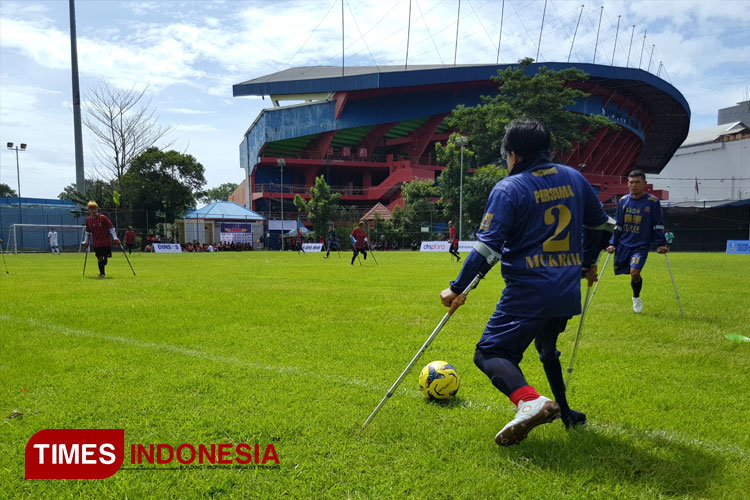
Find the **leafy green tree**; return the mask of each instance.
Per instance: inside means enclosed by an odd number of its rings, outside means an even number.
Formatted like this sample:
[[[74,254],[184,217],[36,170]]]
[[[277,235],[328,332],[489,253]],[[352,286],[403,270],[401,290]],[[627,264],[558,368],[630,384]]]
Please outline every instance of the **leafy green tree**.
[[[205,183],[204,168],[192,155],[183,154],[173,150],[163,151],[153,146],[133,159],[128,170],[122,177],[123,190],[126,194],[125,198],[134,209],[145,210],[152,214],[158,211],[164,214],[163,222],[172,223],[195,205],[197,197],[203,196],[201,189]],[[139,225],[144,226],[146,221],[137,221]]]
[[[618,127],[602,115],[589,115],[572,112],[564,108],[574,105],[577,100],[586,99],[590,94],[565,85],[569,83],[585,81],[589,75],[577,68],[567,68],[557,72],[541,66],[533,76],[526,73],[533,59],[525,58],[516,65],[498,71],[498,76],[491,78],[500,85],[496,96],[482,96],[482,104],[475,107],[458,106],[447,122],[468,136],[480,165],[490,164],[498,160],[506,127],[512,120],[523,117],[539,120],[549,127],[552,137],[551,152],[554,157],[570,152],[576,144],[584,146],[591,137],[591,133],[603,127]]]
[[[439,176],[437,189],[440,196],[440,205],[445,217],[454,221],[457,228],[458,227],[461,184],[461,179],[463,176],[464,198],[464,224],[467,220],[466,211],[469,176],[468,172],[475,157],[474,151],[464,146],[463,172],[461,172],[460,148],[455,141],[459,134],[452,134],[444,147],[440,142],[436,143],[436,156],[439,163],[447,166]]]
[[[204,194],[200,199],[201,202],[208,203],[215,201],[226,201],[238,187],[238,184],[229,182],[230,183],[224,183],[214,188],[207,189]]]
[[[102,209],[109,209],[116,205],[113,200],[114,190],[112,183],[99,179],[94,179],[86,178],[85,183],[86,196],[83,196],[78,192],[76,184],[71,184],[65,187],[63,191],[58,195],[58,199],[72,201],[80,205],[85,206],[88,201],[96,201]]]
[[[8,185],[4,183],[0,183],[0,197],[16,197],[17,193]]]
[[[306,212],[308,219],[312,222],[314,233],[318,236],[324,236],[327,230],[329,220],[331,220],[335,210],[338,206],[341,195],[337,193],[332,194],[329,186],[322,175],[315,179],[315,184],[310,191],[311,198],[309,202],[304,199],[298,194],[295,196],[294,203],[300,212]]]
[[[373,235],[373,242],[376,243],[380,241],[381,236],[385,236],[385,238],[390,245],[394,241],[401,241],[403,233],[400,229],[396,227],[392,219],[383,219],[378,212],[375,215]]]
[[[436,198],[439,193],[433,181],[416,179],[401,185],[402,190],[401,195],[404,200],[404,206],[395,208],[392,215],[394,227],[399,228],[404,237],[411,238],[421,231],[422,226],[430,223],[434,218],[436,214],[435,202],[430,198]]]
[[[494,164],[481,167],[477,169],[464,186],[464,229],[465,237],[470,229],[472,235],[477,231],[483,217],[489,195],[494,186],[502,179],[508,175],[508,169]]]

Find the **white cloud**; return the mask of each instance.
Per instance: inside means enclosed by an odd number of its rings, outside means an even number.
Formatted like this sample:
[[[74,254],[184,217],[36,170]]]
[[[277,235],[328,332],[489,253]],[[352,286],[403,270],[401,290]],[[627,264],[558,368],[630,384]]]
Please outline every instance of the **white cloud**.
[[[167,108],[162,111],[178,114],[195,115],[215,114],[215,111],[208,111],[186,108],[176,108]]]
[[[77,2],[79,68],[82,97],[93,83],[101,79],[123,88],[147,86],[162,119],[184,121],[199,115],[201,123],[176,123],[173,136],[205,164],[210,184],[239,180],[237,145],[261,107],[271,104],[256,97],[232,99],[232,85],[294,66],[341,64],[341,5],[339,0],[277,2],[270,8],[267,2],[164,1]],[[710,126],[717,109],[737,103],[750,80],[750,42],[746,36],[750,13],[746,0],[704,1],[649,1],[606,0],[596,58],[598,63],[611,63],[618,14],[621,15],[614,64],[626,65],[632,25],[636,25],[629,66],[647,67],[651,46],[655,44],[651,72],[656,73],[660,61],[664,61],[663,75],[688,98],[697,126]],[[68,165],[72,160],[72,118],[70,102],[70,51],[66,2],[0,2],[0,54],[3,74],[0,80],[0,125],[8,140],[25,141],[35,148],[24,159],[30,173],[41,148],[49,148],[49,158],[39,158],[42,173],[57,161]],[[387,65],[405,64],[408,2],[401,0],[348,0],[345,5],[345,50],[347,65]],[[408,64],[453,63],[455,46],[457,1],[413,0]],[[500,26],[500,3],[494,0],[462,2],[457,57],[458,64],[495,62]],[[536,53],[544,0],[506,0],[500,61],[513,62]],[[540,61],[566,61],[580,10],[580,3],[549,0],[539,56]],[[585,6],[570,61],[592,62],[599,15],[599,5]],[[53,175],[41,176],[34,185],[44,186]],[[91,166],[90,141],[86,136],[87,166]],[[57,195],[61,186],[48,189]]]
[[[201,124],[185,125],[179,124],[174,126],[174,131],[177,132],[220,132],[220,129],[208,124]]]

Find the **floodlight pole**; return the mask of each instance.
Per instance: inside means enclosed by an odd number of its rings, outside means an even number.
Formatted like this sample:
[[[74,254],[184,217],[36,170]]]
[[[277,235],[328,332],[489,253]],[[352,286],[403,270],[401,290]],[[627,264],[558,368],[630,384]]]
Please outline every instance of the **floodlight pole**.
[[[76,184],[77,190],[81,195],[85,195],[85,177],[82,138],[82,126],[78,68],[77,45],[76,23],[75,12],[75,0],[69,0],[70,36],[71,42],[71,60],[72,92],[74,123],[74,137],[75,151],[76,173]]]
[[[276,160],[280,168],[281,184],[281,250],[284,251],[285,249],[284,240],[284,201],[283,197],[284,193],[283,169],[286,164],[285,159],[280,158]]]
[[[459,241],[463,238],[462,228],[462,222],[463,218],[462,214],[463,204],[463,166],[464,146],[468,144],[468,138],[462,136],[458,136],[455,140],[456,144],[460,145],[460,182],[459,205]]]
[[[21,196],[20,185],[20,173],[19,158],[18,154],[20,150],[21,152],[26,151],[26,144],[24,143],[20,144],[20,149],[19,146],[14,146],[14,142],[8,142],[7,145],[8,149],[15,151],[16,155],[17,171],[17,183],[19,202],[19,208],[20,206],[20,200]]]
[[[14,150],[16,155],[17,171],[17,187],[19,218],[19,224],[23,224],[22,215],[21,193],[20,188],[20,173],[19,158],[18,154],[20,150],[21,152],[26,151],[27,144],[21,142],[20,146],[14,146],[14,142],[8,142],[7,146],[9,150]]]

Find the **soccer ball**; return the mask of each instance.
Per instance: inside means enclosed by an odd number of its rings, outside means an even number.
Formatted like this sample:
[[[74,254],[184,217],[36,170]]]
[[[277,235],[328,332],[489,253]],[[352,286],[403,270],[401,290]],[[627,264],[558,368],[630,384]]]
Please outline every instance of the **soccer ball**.
[[[434,399],[451,399],[455,397],[460,385],[460,378],[455,368],[450,364],[444,361],[433,361],[424,367],[421,372],[419,378],[419,386],[421,391],[427,398]]]

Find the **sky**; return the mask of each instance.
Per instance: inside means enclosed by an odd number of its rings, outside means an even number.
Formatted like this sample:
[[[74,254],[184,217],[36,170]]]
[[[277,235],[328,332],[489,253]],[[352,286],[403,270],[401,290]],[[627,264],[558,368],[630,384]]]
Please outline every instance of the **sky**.
[[[474,64],[513,63],[526,56],[545,61],[593,62],[643,68],[671,83],[685,96],[691,108],[691,130],[716,126],[717,110],[750,98],[750,11],[747,0],[724,0],[720,3],[688,0],[607,1],[588,4],[578,1],[546,0],[527,0],[499,0],[460,0],[447,0],[282,0],[117,1],[81,0],[75,1],[80,91],[84,102],[90,90],[104,82],[121,89],[143,90],[159,124],[173,129],[160,145],[193,155],[206,169],[207,188],[244,179],[239,164],[239,145],[247,129],[270,100],[257,97],[232,98],[232,85],[293,67],[342,64],[342,4],[345,66],[405,65],[408,39],[408,64]],[[27,143],[27,150],[18,154],[22,197],[54,198],[75,180],[69,9],[68,0],[29,1],[0,1],[0,142]],[[0,182],[17,189],[16,153],[3,147],[0,151]],[[96,163],[94,138],[84,129],[84,160],[87,177],[103,177],[109,173]]]

